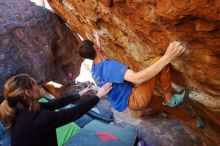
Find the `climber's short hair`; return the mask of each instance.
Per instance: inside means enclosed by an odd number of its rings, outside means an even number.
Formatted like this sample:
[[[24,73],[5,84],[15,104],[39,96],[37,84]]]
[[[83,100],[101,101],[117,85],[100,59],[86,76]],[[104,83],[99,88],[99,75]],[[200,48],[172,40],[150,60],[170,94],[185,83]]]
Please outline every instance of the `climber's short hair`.
[[[94,47],[94,43],[92,41],[88,40],[84,40],[84,42],[83,40],[78,50],[79,55],[83,58],[88,59],[94,60],[94,59],[96,55],[96,53]]]

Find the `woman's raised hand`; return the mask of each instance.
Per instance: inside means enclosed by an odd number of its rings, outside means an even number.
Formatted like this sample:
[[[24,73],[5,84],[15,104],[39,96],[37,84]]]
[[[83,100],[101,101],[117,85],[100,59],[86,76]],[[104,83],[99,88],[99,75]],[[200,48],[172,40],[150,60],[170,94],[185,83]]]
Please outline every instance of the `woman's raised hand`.
[[[108,93],[112,88],[112,83],[108,82],[109,83],[104,84],[98,91],[96,94],[96,97],[97,95],[100,99],[101,98],[108,94]]]

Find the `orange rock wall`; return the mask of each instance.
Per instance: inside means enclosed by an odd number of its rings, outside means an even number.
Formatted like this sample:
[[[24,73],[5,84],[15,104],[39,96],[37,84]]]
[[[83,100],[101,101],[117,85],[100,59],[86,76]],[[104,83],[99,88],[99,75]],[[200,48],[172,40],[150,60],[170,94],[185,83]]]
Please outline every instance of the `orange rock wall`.
[[[121,61],[135,70],[141,69],[147,66],[150,59],[157,55],[163,54],[170,41],[175,40],[180,40],[186,43],[187,49],[185,53],[176,60],[172,62],[173,70],[173,79],[177,84],[185,86],[193,90],[191,97],[199,101],[213,109],[218,111],[220,108],[220,0],[48,0],[54,11],[64,19],[72,30],[78,33],[84,38],[88,38],[92,39],[92,35],[97,31],[105,32],[101,37],[101,44],[104,46],[106,55],[111,58]]]

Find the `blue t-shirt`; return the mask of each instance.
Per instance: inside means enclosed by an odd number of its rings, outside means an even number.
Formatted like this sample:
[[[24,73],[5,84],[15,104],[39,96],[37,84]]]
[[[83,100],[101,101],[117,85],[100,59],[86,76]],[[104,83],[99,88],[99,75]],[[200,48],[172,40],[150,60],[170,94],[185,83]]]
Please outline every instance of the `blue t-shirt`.
[[[121,63],[114,60],[108,59],[105,60],[98,64],[93,64],[92,69],[92,76],[98,86],[101,87],[106,83],[109,82],[113,82],[111,91],[108,94],[108,99],[111,103],[111,104],[117,111],[121,112],[125,110],[127,108],[128,104],[128,99],[132,91],[133,85],[133,84],[124,80],[124,75],[126,71],[128,68],[127,66]]]

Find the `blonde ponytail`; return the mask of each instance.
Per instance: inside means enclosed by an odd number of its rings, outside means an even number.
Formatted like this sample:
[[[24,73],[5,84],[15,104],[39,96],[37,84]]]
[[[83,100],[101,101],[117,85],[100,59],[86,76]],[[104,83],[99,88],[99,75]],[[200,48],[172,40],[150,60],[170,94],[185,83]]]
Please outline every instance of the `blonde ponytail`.
[[[8,130],[9,129],[12,127],[12,124],[15,118],[16,114],[16,110],[13,108],[12,108],[8,105],[8,101],[6,100],[4,100],[0,105],[0,120],[3,121],[3,122]]]

